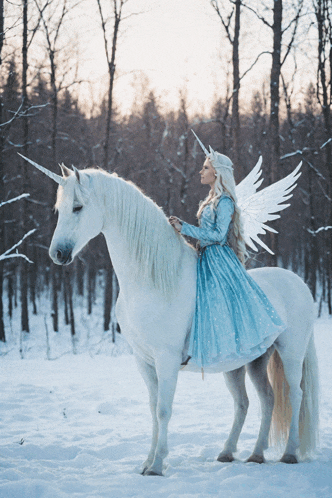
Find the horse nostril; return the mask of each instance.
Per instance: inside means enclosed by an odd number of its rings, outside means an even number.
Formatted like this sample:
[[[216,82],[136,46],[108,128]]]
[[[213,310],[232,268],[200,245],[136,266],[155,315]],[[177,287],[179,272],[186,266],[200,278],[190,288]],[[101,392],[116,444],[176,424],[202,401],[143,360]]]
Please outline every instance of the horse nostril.
[[[61,250],[57,250],[56,255],[58,261],[61,261],[62,256],[62,252]]]

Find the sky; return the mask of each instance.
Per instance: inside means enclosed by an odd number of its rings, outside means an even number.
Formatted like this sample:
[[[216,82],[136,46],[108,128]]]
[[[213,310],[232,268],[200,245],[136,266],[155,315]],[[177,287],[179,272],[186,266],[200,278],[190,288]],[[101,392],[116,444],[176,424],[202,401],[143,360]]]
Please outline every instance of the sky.
[[[124,13],[132,12],[132,6],[138,14],[131,17],[123,22],[117,52],[117,73],[116,94],[122,108],[130,109],[136,91],[143,78],[143,86],[147,86],[142,74],[148,78],[150,87],[155,89],[164,101],[173,104],[178,101],[179,89],[187,88],[190,99],[200,105],[211,98],[221,77],[220,44],[220,24],[208,1],[200,0],[163,1],[129,0]],[[96,15],[85,43],[81,41],[81,49],[84,53],[84,60],[82,71],[90,81],[95,81],[95,88],[102,88],[107,82],[105,55],[99,20]],[[86,21],[82,19],[80,26]]]
[[[231,46],[226,37],[219,18],[208,0],[128,0],[124,8],[117,47],[116,64],[115,98],[118,106],[123,113],[130,112],[134,101],[138,100],[152,88],[163,107],[178,108],[180,90],[187,92],[189,108],[196,112],[209,112],[217,95],[225,99],[227,82],[231,86]],[[96,0],[78,0],[78,5],[69,12],[62,27],[58,45],[59,73],[66,72],[64,58],[68,56],[68,61],[74,67],[78,60],[77,79],[84,82],[76,87],[80,101],[88,113],[97,113],[101,102],[106,93],[108,82],[107,68],[103,38]],[[241,16],[240,69],[241,74],[250,67],[259,53],[271,50],[272,32],[244,8]],[[315,80],[316,62],[307,55],[314,52],[316,41],[314,37],[300,29],[297,56],[296,94],[299,94],[310,79]],[[268,91],[271,56],[266,52],[242,81],[240,95],[243,105],[249,107],[253,93],[262,89],[263,81]],[[47,58],[44,53],[45,37],[41,29],[35,38],[29,53],[31,68],[37,67],[44,57],[45,73],[49,72]],[[293,59],[291,55],[284,69],[288,81],[292,80]],[[112,27],[110,0],[102,0],[105,16],[109,16],[109,26]],[[20,20],[21,6],[7,3],[7,9],[16,10],[16,18]],[[16,41],[20,52],[21,22],[18,23]],[[286,26],[291,14],[284,8],[284,22]],[[261,13],[271,21],[272,9]],[[250,5],[261,4],[260,0],[251,0]],[[305,15],[300,22],[308,24]],[[32,16],[33,5],[31,1],[30,12]],[[30,19],[30,27],[35,23]],[[272,7],[271,0],[267,4]],[[225,2],[226,7],[231,2]]]
[[[224,29],[209,0],[128,0],[124,10],[124,17],[131,16],[122,22],[116,57],[117,72],[116,76],[115,95],[120,108],[125,112],[131,109],[133,100],[138,98],[141,87],[154,89],[165,106],[177,107],[180,90],[187,90],[189,106],[197,111],[209,110],[216,94],[224,97],[227,77],[231,85],[231,45],[225,36]],[[88,107],[96,96],[103,94],[107,83],[107,70],[102,33],[96,7],[95,12],[89,11],[88,17],[85,10],[76,20],[75,29],[80,39],[81,75],[94,84],[81,87],[81,98]],[[271,50],[272,32],[247,11],[243,10],[242,17],[240,52],[241,56],[240,67],[241,73],[249,68],[260,52]],[[260,59],[254,70],[250,71],[242,83],[242,102],[248,106],[253,92],[261,89],[265,79],[267,87],[271,63],[271,55],[265,54]],[[314,77],[315,69],[313,64],[308,63],[307,54],[314,48],[315,40],[300,32],[300,42],[297,51],[298,76],[297,91],[301,90],[302,80],[307,81],[309,72]],[[284,70],[288,75],[288,80],[292,78],[293,59],[291,55]],[[284,13],[286,25],[289,14],[285,8]],[[271,21],[271,12],[263,14]],[[90,9],[94,3],[90,0],[88,5]]]

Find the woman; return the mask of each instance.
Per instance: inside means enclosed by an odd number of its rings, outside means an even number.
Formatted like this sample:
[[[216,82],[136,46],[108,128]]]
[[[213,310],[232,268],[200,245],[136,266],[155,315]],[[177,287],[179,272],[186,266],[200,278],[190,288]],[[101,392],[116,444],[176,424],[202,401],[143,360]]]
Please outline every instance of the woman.
[[[232,370],[261,356],[283,330],[285,326],[264,293],[245,270],[246,249],[242,234],[243,232],[240,211],[237,205],[232,161],[226,156],[210,149],[200,174],[202,184],[210,185],[210,191],[207,197],[200,205],[197,215],[199,222],[199,227],[192,226],[175,217],[170,217],[170,223],[180,234],[199,239],[199,254],[197,266],[197,289],[196,308],[191,331],[188,350],[189,364],[203,368],[222,364],[222,371]]]

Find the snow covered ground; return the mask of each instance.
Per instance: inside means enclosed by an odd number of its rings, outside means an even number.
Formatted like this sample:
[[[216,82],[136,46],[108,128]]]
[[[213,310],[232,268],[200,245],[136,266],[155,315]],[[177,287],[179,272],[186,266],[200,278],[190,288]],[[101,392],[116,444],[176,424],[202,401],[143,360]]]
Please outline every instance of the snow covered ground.
[[[1,357],[0,454],[0,498],[120,498],[124,497],[197,498],[213,497],[242,498],[285,498],[325,498],[332,497],[332,321],[326,317],[317,320],[315,334],[320,367],[321,393],[321,440],[319,452],[313,460],[294,465],[279,464],[280,450],[270,449],[266,454],[268,462],[263,465],[243,463],[253,448],[259,425],[259,406],[257,397],[249,381],[247,383],[251,403],[247,420],[241,437],[236,461],[229,464],[221,464],[215,460],[230,429],[233,413],[233,404],[221,375],[206,375],[203,382],[199,374],[181,372],[179,379],[169,431],[169,452],[164,471],[165,477],[144,477],[140,475],[141,465],[148,453],[151,427],[146,388],[137,370],[133,356],[125,352],[122,342],[114,349],[103,347],[102,341],[76,355],[59,353],[70,349],[70,339],[66,346],[52,334],[50,338],[51,357],[60,356],[55,360],[46,360],[45,337],[34,343],[32,337],[23,349],[25,359],[21,360],[17,347],[13,348],[10,341],[1,351],[9,353]],[[91,324],[90,339],[94,335]]]

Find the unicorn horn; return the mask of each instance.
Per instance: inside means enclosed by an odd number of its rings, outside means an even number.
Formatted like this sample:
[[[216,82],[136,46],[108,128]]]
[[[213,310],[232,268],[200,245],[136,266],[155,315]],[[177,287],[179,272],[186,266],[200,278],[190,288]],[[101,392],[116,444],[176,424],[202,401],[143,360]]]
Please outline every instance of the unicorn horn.
[[[33,165],[42,172],[52,179],[57,183],[62,186],[66,185],[65,184],[65,179],[62,177],[52,172],[28,158],[19,153],[17,154],[21,156],[21,157]]]
[[[198,137],[193,130],[191,130],[193,133],[199,144],[204,152],[206,156],[209,156],[209,152],[208,151]]]
[[[213,158],[211,159],[216,160],[216,156],[215,152],[209,144],[210,154],[210,158]]]

